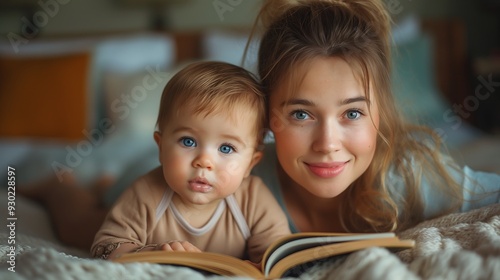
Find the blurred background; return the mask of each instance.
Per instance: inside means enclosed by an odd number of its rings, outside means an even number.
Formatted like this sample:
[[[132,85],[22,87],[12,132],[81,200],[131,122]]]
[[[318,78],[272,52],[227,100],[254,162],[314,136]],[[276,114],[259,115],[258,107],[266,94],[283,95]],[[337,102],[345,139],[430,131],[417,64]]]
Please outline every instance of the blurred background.
[[[155,29],[172,30],[198,30],[216,27],[241,27],[246,28],[251,26],[261,4],[261,0],[129,0],[89,0],[85,1],[79,0],[42,0],[41,3],[57,3],[60,8],[56,16],[50,17],[50,22],[40,30],[42,35],[57,35],[102,33],[122,31],[131,31]],[[22,23],[20,19],[24,17],[33,18],[34,14],[42,8],[38,0],[2,0],[0,18],[1,30],[3,34],[19,31]]]
[[[40,23],[38,36],[59,36],[93,34],[116,32],[126,32],[156,29],[167,30],[203,30],[209,28],[247,28],[251,26],[261,4],[262,0],[124,0],[2,0],[0,4],[0,33],[4,38],[9,32],[19,33],[25,24],[23,18]],[[462,1],[444,0],[384,0],[396,22],[408,15],[413,14],[423,19],[436,18],[448,19],[452,18],[462,20],[467,30],[467,41],[468,49],[472,57],[486,56],[498,51],[500,27],[500,0],[466,0]],[[48,17],[40,16],[44,10]]]
[[[57,175],[70,172],[89,180],[101,173],[135,176],[158,164],[152,135],[155,123],[159,97],[169,77],[185,63],[201,59],[220,60],[239,64],[251,27],[263,1],[259,0],[4,0],[0,2],[0,121],[0,143],[1,165],[19,165],[21,174],[19,180],[28,182],[52,173]],[[500,172],[500,8],[500,0],[384,0],[394,20],[393,33],[394,90],[402,111],[411,121],[430,125],[441,135],[458,161],[480,170]],[[245,66],[253,71],[255,67],[256,44],[252,44]]]

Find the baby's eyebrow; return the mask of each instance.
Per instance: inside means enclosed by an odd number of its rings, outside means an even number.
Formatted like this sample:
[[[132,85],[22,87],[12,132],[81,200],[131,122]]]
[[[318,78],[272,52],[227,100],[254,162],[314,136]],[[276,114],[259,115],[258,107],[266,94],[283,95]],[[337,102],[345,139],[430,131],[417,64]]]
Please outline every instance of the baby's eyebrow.
[[[186,126],[180,126],[182,127],[178,127],[173,130],[172,133],[185,132],[183,131],[195,132],[195,130],[190,127]]]
[[[246,147],[246,143],[244,142],[242,138],[236,135],[228,134],[223,134],[222,137],[226,139],[230,139],[237,142],[245,148]]]

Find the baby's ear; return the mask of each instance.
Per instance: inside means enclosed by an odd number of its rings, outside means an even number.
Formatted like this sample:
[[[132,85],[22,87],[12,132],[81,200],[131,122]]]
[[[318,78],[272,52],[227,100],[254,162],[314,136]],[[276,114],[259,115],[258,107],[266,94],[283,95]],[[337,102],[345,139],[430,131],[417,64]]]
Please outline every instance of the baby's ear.
[[[251,172],[251,171],[256,164],[259,163],[263,156],[263,152],[261,151],[255,151],[252,156],[252,159],[245,173],[245,177],[249,176]]]
[[[161,152],[161,139],[162,137],[161,132],[157,131],[155,131],[153,137],[154,135],[154,139],[158,147],[159,155],[159,159],[160,163],[162,162],[161,157],[162,153]]]
[[[161,151],[161,138],[162,136],[160,132],[159,131],[155,131],[153,137],[154,135],[154,139],[160,151]]]

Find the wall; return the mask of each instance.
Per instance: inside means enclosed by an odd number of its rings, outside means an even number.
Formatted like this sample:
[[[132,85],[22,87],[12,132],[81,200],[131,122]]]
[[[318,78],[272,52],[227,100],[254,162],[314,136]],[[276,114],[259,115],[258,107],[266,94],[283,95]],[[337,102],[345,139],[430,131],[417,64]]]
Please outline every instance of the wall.
[[[500,52],[500,8],[494,9],[486,6],[485,1],[479,0],[462,0],[458,1],[454,0],[383,0],[387,3],[399,3],[400,7],[400,13],[396,14],[394,18],[399,18],[412,13],[416,14],[423,18],[456,18],[461,19],[465,23],[467,35],[468,47],[471,57],[485,56],[489,55],[493,52]]]
[[[139,2],[141,1],[123,0],[108,1],[100,0],[40,0],[31,10],[23,9],[0,7],[0,35],[4,37],[11,32],[18,34],[31,31],[28,27],[27,18],[31,20],[39,36],[52,36],[74,34],[103,33],[121,31],[146,30],[152,25],[151,20],[155,13],[162,17],[168,29],[183,30],[229,26],[236,27],[250,27],[260,5],[260,0],[191,0],[181,1],[175,0],[163,7],[149,9],[140,4],[124,4],[120,2]]]
[[[170,0],[164,2],[171,3],[164,7],[149,9],[135,3],[144,1],[136,0],[33,0],[36,4],[30,12],[12,8],[0,7],[0,36],[5,39],[8,33],[21,34],[28,31],[26,22],[27,18],[39,23],[36,27],[37,36],[51,36],[75,34],[101,33],[123,31],[143,30],[151,27],[154,13],[160,15],[164,21],[165,28],[179,30],[188,30],[206,28],[225,27],[229,26],[247,28],[251,26],[261,4],[262,0]],[[446,0],[382,0],[389,6],[392,14],[396,20],[409,14],[413,13],[425,18],[461,18],[466,24],[468,39],[468,47],[472,57],[488,55],[500,46],[500,17],[499,10],[495,11],[485,7],[480,0],[466,0],[462,1]],[[33,15],[38,15],[34,20]],[[151,2],[163,2],[158,0]]]

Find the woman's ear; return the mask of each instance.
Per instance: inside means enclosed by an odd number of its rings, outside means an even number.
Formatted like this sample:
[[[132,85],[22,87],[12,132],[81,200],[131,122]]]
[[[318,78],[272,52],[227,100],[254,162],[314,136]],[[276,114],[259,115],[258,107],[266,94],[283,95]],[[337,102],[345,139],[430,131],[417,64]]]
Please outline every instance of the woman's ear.
[[[245,173],[245,177],[249,176],[251,172],[251,171],[256,164],[261,160],[263,156],[263,152],[259,151],[255,151],[253,155],[250,163]]]

